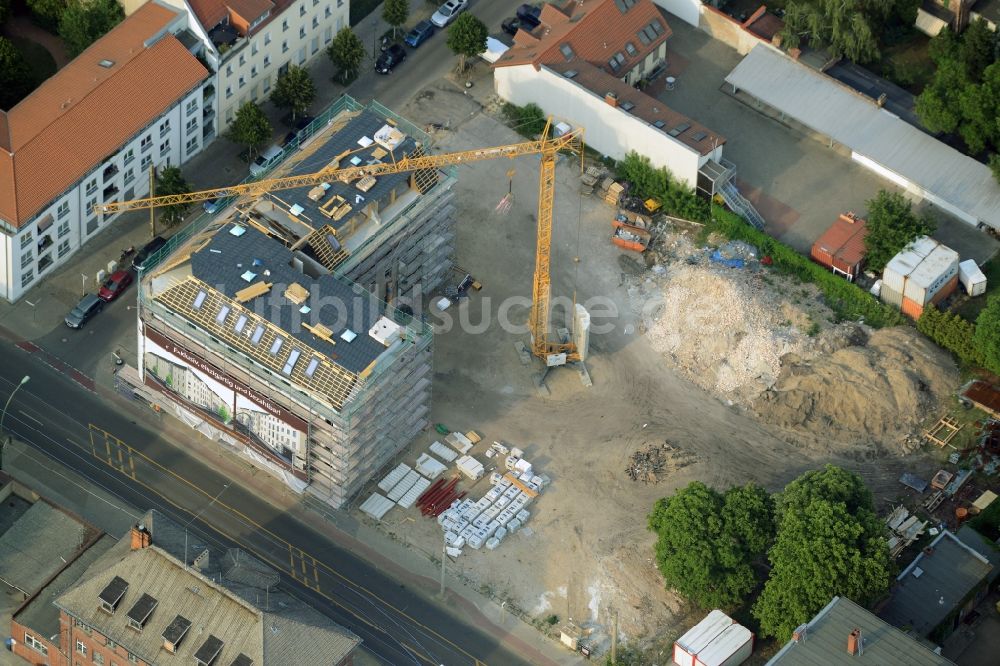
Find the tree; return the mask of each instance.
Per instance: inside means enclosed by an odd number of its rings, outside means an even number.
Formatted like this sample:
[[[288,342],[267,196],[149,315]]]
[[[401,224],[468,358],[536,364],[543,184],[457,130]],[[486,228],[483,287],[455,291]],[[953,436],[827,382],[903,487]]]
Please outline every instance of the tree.
[[[60,16],[58,30],[71,56],[75,57],[124,19],[124,10],[116,0],[71,0]]]
[[[981,311],[976,320],[975,333],[975,343],[982,358],[983,364],[987,369],[994,373],[1000,374],[1000,294],[994,294],[989,297],[986,307]]]
[[[313,101],[316,94],[316,88],[307,70],[299,66],[291,65],[286,72],[277,79],[271,95],[271,100],[276,106],[291,109],[293,120],[299,115],[304,113]]]
[[[1000,154],[996,153],[992,153],[989,157],[988,163],[994,177],[998,184],[1000,184]]]
[[[26,4],[37,23],[50,30],[57,30],[61,16],[67,5],[67,0],[27,0]]]
[[[868,201],[867,232],[865,239],[867,266],[874,271],[879,273],[889,260],[907,245],[918,237],[932,233],[935,227],[933,221],[924,216],[917,216],[912,210],[912,204],[900,194],[880,190],[874,199]]]
[[[273,131],[270,122],[260,108],[252,102],[249,101],[240,106],[235,115],[234,119],[227,132],[227,138],[235,143],[246,145],[248,149],[248,163],[252,160],[255,150],[263,143],[269,140]]]
[[[957,54],[965,69],[969,80],[976,81],[982,77],[984,70],[996,60],[996,35],[990,28],[988,23],[981,18],[971,21],[961,36],[961,42],[957,50]]]
[[[382,16],[386,23],[393,28],[393,39],[396,39],[397,29],[406,23],[409,17],[409,0],[384,0]]]
[[[878,59],[880,55],[878,36],[892,10],[892,2],[888,0],[791,0],[786,4],[785,27],[782,33],[783,43],[790,48],[798,47],[803,39],[807,37],[815,44],[826,44],[834,54],[862,64]],[[911,23],[916,19],[915,15],[910,19]]]
[[[191,191],[189,185],[183,177],[181,170],[177,167],[168,166],[163,168],[155,182],[155,196],[185,194]],[[162,207],[161,221],[170,226],[174,226],[183,220],[184,215],[188,208],[189,204],[177,204]]]
[[[479,19],[471,13],[465,12],[460,15],[448,29],[447,46],[460,57],[458,69],[461,73],[466,70],[467,58],[474,58],[485,51],[489,32],[487,26]]]
[[[34,76],[24,56],[10,40],[0,36],[0,109],[9,110],[32,91],[35,85]]]
[[[693,482],[672,496],[658,500],[648,518],[648,527],[658,535],[655,551],[656,563],[667,585],[704,608],[736,606],[756,585],[757,581],[751,562],[766,546],[752,534],[770,535],[771,515],[767,510],[769,499],[759,497],[760,490],[749,486],[745,489],[732,489],[724,496],[700,482]]]
[[[888,591],[892,567],[885,534],[885,526],[875,513],[871,493],[858,475],[828,464],[824,469],[808,471],[788,485],[777,499],[776,514],[777,536],[768,556],[773,570],[752,612],[760,622],[762,635],[777,637],[779,643],[787,641],[796,627],[811,618],[835,596],[845,596],[863,605],[871,604]]]
[[[349,27],[344,27],[337,34],[327,49],[328,56],[340,74],[342,83],[347,84],[356,77],[361,63],[365,56],[364,46],[359,38],[353,33]]]
[[[0,0],[0,25],[1,27],[9,15],[10,11],[10,0]]]
[[[923,125],[933,133],[951,133],[957,129],[961,121],[960,95],[969,83],[963,66],[956,60],[943,60],[938,66],[933,78],[917,98],[916,111]]]
[[[917,329],[937,344],[955,354],[965,365],[983,366],[983,356],[978,346],[975,334],[976,327],[956,313],[944,312],[933,305],[928,305],[923,310],[917,322]]]

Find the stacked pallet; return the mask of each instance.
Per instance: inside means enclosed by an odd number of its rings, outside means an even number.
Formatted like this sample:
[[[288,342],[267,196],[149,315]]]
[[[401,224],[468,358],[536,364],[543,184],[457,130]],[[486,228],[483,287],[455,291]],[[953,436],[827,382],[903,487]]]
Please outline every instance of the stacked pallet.
[[[620,198],[624,190],[624,186],[616,182],[611,182],[607,189],[604,199],[609,205],[617,206]]]

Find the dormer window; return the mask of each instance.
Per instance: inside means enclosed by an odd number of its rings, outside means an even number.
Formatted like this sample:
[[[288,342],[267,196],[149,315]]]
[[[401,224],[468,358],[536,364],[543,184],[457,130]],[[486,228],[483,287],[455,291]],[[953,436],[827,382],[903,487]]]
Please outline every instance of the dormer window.
[[[128,626],[133,630],[141,632],[146,623],[152,614],[158,603],[156,599],[149,595],[144,593],[128,612],[127,617]]]
[[[106,613],[113,614],[124,596],[129,586],[128,582],[120,577],[115,576],[102,591],[99,595],[100,608]]]

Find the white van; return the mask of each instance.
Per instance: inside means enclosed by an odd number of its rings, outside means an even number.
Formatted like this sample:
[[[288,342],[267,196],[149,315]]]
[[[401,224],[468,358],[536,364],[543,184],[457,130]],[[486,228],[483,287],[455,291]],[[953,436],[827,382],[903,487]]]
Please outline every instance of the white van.
[[[274,159],[281,155],[283,149],[275,144],[273,144],[259,155],[249,167],[250,174],[258,178],[264,173]]]

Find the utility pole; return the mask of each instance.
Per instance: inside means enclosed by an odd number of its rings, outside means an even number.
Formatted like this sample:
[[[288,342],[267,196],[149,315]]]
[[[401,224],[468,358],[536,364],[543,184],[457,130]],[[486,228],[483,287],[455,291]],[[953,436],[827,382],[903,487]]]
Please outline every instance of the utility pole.
[[[150,163],[150,183],[149,196],[151,197],[155,196],[155,167]],[[149,209],[151,238],[155,237],[156,233],[155,230],[154,207],[150,205]]]
[[[445,593],[445,574],[446,570],[447,546],[447,542],[446,538],[443,538],[443,543],[441,563],[440,593],[443,600]]]
[[[0,431],[2,431],[7,410],[14,396],[20,388],[26,384],[31,378],[26,374],[14,388],[8,398],[0,415]],[[2,469],[3,461],[3,453],[4,449],[9,443],[11,439],[10,435],[6,435],[0,448],[0,469]]]

